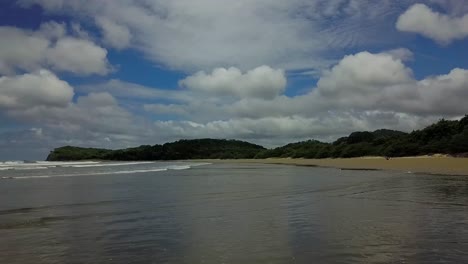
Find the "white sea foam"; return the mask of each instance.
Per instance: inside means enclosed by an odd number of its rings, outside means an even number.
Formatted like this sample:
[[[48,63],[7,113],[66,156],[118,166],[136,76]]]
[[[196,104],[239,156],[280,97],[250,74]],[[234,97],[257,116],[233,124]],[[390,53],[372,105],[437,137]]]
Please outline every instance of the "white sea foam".
[[[167,171],[167,168],[159,168],[157,169],[138,170],[124,171],[119,171],[111,173],[112,174],[126,174],[139,173],[152,172]]]
[[[0,168],[6,167],[17,168],[36,168],[64,166],[76,165],[97,164],[101,162],[98,162],[93,161],[77,162],[54,162],[44,161],[30,162],[26,163],[21,161],[9,161],[5,162],[0,162]]]
[[[56,177],[52,175],[35,175],[33,176],[26,176],[10,177],[2,177],[2,179],[25,179],[42,178],[47,178]],[[64,177],[66,177],[65,175]]]
[[[17,179],[21,179],[42,178],[63,177],[89,176],[100,175],[126,174],[142,173],[149,172],[156,172],[165,171],[168,169],[164,168],[155,168],[157,169],[137,170],[122,171],[106,172],[98,172],[79,174],[70,174],[50,175],[39,175],[27,176],[9,177],[5,177],[3,178]]]
[[[72,162],[48,161],[37,161],[36,163],[47,166],[60,166],[79,165],[84,165],[99,164],[103,162],[98,161],[78,161]]]
[[[0,166],[10,166],[19,164],[23,164],[25,162],[21,161],[3,161],[5,162],[0,162]]]
[[[11,169],[16,170],[34,170],[43,169],[47,169],[50,167],[38,166],[30,166],[26,167],[26,166],[24,167],[14,167]]]
[[[189,165],[192,167],[199,166],[213,165],[212,164],[212,163],[194,163]]]
[[[192,167],[189,165],[175,165],[171,166],[168,166],[167,169],[174,170],[184,170],[189,169]]]
[[[145,173],[150,172],[157,172],[171,170],[186,170],[196,166],[210,165],[212,163],[201,163],[179,164],[181,163],[174,165],[169,165],[152,168],[129,170],[125,170],[107,171],[101,172],[97,171],[86,173],[60,174],[37,175],[21,176],[16,176],[4,177],[1,179],[23,179],[40,178],[63,177],[87,176],[100,175],[125,174]],[[137,162],[115,163],[105,164],[97,162],[93,162],[92,164],[86,164],[78,165],[74,163],[76,165],[71,165],[68,163],[64,166],[60,163],[55,162],[53,163],[46,163],[42,162],[39,167],[37,163],[35,166],[20,166],[0,167],[0,170],[28,170],[47,169],[53,167],[64,167],[75,168],[75,166],[97,167],[110,166],[132,165],[145,164],[159,164],[155,162]]]
[[[134,165],[147,164],[151,164],[155,162],[123,162],[121,163],[107,163],[91,164],[73,165],[67,165],[63,167],[67,167],[82,168],[89,167],[98,167],[117,166],[121,166]]]

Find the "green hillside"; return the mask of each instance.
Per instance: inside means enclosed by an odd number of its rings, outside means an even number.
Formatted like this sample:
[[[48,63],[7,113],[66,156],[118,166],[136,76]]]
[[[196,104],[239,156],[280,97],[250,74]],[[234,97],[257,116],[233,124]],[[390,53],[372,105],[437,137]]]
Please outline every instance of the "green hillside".
[[[48,155],[47,160],[55,161],[101,159],[102,160],[170,160],[193,159],[237,159],[285,157],[298,158],[345,158],[367,156],[380,156],[397,157],[421,155],[440,153],[456,155],[468,153],[468,115],[458,121],[442,120],[421,130],[417,130],[409,133],[385,129],[381,129],[371,132],[366,131],[360,132],[353,132],[349,136],[340,138],[334,142],[328,143],[312,140],[288,144],[284,146],[272,149],[265,149],[264,147],[243,141],[235,140],[209,139],[180,140],[175,142],[152,146],[146,145],[133,148],[114,150],[91,148],[84,148],[68,146],[55,149]]]
[[[242,141],[236,140],[206,139],[195,139],[193,140],[180,140],[175,142],[152,146],[144,145],[138,147],[116,150],[112,150],[89,148],[84,148],[68,146],[57,148],[50,153],[47,158],[48,161],[87,160],[93,159],[108,160],[170,160],[193,159],[229,159],[252,158],[265,148],[261,146]]]
[[[442,120],[421,130],[417,130],[410,133],[406,133],[398,131],[382,129],[371,132],[353,132],[347,137],[341,138],[332,143],[325,143],[313,140],[285,145],[285,146],[260,152],[255,158],[285,157],[300,158],[344,158],[368,156],[380,156],[397,157],[421,155],[440,153],[456,155],[463,153],[468,153],[468,116],[458,121],[454,121]]]

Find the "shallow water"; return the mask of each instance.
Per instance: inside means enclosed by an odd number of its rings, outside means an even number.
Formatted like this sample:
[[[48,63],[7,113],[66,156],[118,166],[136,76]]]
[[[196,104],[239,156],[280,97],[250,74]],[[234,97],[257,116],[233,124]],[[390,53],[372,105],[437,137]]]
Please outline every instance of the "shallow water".
[[[253,164],[195,164],[191,163],[81,164],[32,165],[46,169],[2,170],[0,176],[9,178],[0,181],[0,263],[273,263],[468,263],[468,177],[417,175],[378,171],[342,171],[335,169]]]

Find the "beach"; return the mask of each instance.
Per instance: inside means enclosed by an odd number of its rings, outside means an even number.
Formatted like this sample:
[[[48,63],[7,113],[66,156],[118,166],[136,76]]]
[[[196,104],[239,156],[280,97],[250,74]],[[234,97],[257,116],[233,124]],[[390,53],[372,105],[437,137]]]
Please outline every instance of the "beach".
[[[384,170],[399,171],[411,173],[431,174],[450,175],[464,175],[468,176],[468,158],[458,158],[440,155],[433,156],[403,157],[387,159],[383,157],[338,158],[336,159],[303,159],[281,158],[257,159],[225,160],[208,160],[209,162],[222,163],[251,163],[274,164],[279,164],[303,166],[309,166],[328,167],[349,170]]]

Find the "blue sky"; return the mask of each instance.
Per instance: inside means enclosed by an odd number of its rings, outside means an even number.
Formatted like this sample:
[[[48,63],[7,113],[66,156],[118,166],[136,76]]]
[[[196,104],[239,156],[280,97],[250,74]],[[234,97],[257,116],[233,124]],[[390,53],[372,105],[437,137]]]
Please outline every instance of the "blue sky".
[[[465,102],[468,97],[468,2],[459,0],[395,1],[342,0],[242,1],[188,0],[89,1],[79,0],[11,0],[0,3],[0,147],[0,159],[43,159],[52,148],[63,145],[73,145],[116,148],[159,143],[185,138],[234,138],[271,146],[312,138],[329,141],[354,131],[387,128],[408,131],[420,128],[441,118],[456,119],[468,113]]]

